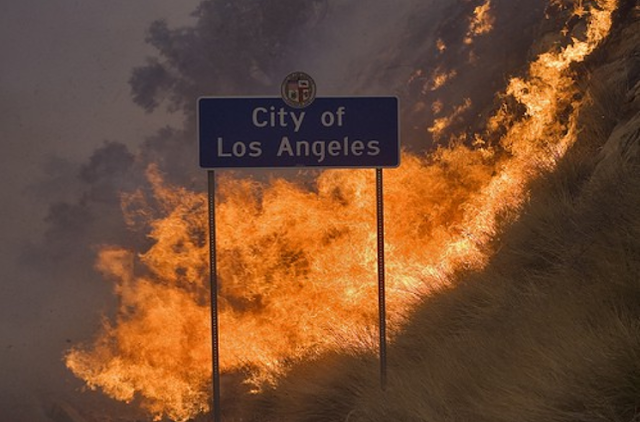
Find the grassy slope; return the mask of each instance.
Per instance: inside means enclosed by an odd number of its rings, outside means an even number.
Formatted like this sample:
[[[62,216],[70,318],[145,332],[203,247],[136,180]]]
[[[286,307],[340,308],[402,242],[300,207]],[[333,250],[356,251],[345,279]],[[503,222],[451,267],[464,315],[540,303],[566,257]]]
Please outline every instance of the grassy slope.
[[[300,366],[274,391],[265,395],[251,412],[261,422],[404,421],[510,421],[640,421],[640,151],[640,26],[637,9],[628,11],[624,23],[585,69],[591,76],[584,85],[594,98],[593,106],[583,112],[581,137],[554,174],[538,181],[524,214],[500,241],[499,250],[487,269],[479,274],[466,274],[456,285],[425,300],[404,331],[390,347],[389,387],[386,393],[380,392],[375,357],[334,355]]]

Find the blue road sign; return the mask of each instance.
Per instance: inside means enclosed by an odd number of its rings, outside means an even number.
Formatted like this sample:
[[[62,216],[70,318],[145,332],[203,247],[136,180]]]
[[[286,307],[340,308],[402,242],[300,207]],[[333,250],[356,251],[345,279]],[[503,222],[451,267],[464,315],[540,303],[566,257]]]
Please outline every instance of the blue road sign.
[[[237,97],[233,98],[203,97],[198,100],[199,159],[201,168],[274,168],[307,167],[346,168],[358,167],[366,168],[395,167],[399,165],[400,150],[399,141],[398,102],[397,97],[344,97],[316,98],[312,104],[304,108],[291,108],[279,97],[251,98]]]

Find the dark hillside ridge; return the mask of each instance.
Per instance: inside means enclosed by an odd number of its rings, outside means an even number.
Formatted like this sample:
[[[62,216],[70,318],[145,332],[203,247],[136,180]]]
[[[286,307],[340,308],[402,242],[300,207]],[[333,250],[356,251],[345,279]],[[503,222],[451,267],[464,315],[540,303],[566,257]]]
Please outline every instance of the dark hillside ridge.
[[[456,421],[474,422],[631,421],[640,420],[640,7],[636,1],[622,2],[612,34],[599,50],[578,69],[586,95],[591,95],[592,103],[581,112],[579,139],[554,172],[537,181],[519,220],[496,242],[497,253],[484,271],[476,274],[461,274],[454,286],[443,290],[424,300],[390,348],[389,386],[386,392],[380,391],[375,356],[330,355],[296,368],[278,388],[261,397],[244,420],[291,422],[381,422]]]

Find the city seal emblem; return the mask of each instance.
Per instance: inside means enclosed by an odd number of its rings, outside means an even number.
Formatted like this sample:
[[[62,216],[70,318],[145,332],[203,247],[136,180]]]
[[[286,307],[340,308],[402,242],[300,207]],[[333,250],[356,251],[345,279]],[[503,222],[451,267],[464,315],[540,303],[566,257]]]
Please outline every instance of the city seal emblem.
[[[294,108],[303,108],[308,106],[315,100],[316,94],[316,86],[314,80],[307,74],[303,72],[293,72],[286,76],[281,86],[281,95],[286,104]]]

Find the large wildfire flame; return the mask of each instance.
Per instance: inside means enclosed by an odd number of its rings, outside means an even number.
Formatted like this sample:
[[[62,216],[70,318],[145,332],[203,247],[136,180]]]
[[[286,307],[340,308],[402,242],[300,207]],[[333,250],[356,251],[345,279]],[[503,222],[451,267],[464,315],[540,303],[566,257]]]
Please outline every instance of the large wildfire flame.
[[[376,296],[375,181],[373,170],[324,171],[310,189],[281,179],[265,184],[246,179],[222,178],[217,212],[221,315],[221,364],[225,372],[247,370],[256,389],[264,382],[275,382],[292,362],[332,349],[344,347],[369,349],[375,347]],[[386,171],[385,185],[388,303],[390,326],[397,328],[419,298],[448,283],[455,271],[482,268],[491,254],[490,244],[504,223],[513,218],[527,196],[527,183],[541,172],[550,170],[576,138],[576,116],[580,106],[570,64],[582,61],[609,32],[617,0],[597,0],[586,13],[581,1],[580,18],[587,22],[584,37],[536,57],[526,76],[509,80],[504,104],[488,123],[486,131],[475,135],[472,148],[459,141],[422,157],[405,154],[400,169]],[[73,348],[66,357],[67,366],[91,388],[99,388],[114,399],[130,401],[136,398],[156,417],[183,421],[209,410],[211,360],[208,289],[207,195],[166,184],[157,168],[149,167],[148,176],[154,190],[152,199],[137,191],[123,196],[123,208],[132,225],[159,211],[148,209],[147,201],[159,205],[163,217],[148,222],[153,245],[141,255],[120,247],[102,247],[96,267],[115,282],[120,309],[114,322],[106,321],[93,345]],[[469,36],[478,36],[491,29],[490,0],[471,19]],[[487,140],[500,139],[492,148]]]

